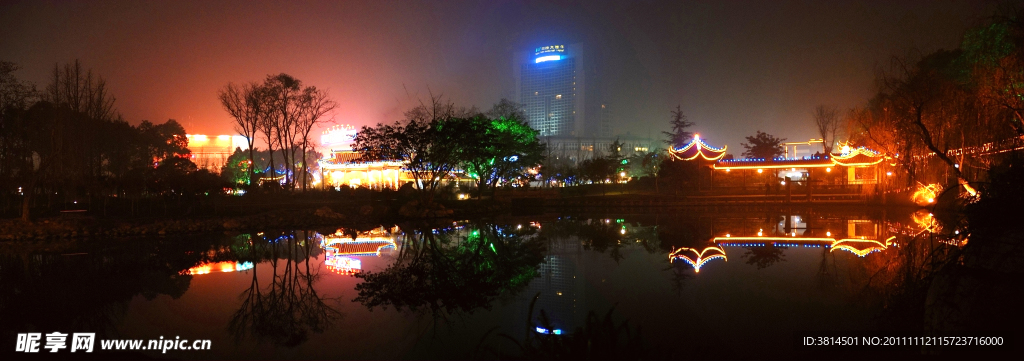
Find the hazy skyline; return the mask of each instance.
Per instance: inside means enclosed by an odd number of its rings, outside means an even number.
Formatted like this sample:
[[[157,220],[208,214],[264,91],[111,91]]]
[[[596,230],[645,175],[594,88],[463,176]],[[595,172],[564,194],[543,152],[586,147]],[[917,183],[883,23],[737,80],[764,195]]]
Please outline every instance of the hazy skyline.
[[[267,74],[288,73],[310,85],[329,89],[340,105],[335,122],[358,126],[395,121],[429,91],[450,97],[456,104],[486,109],[503,97],[512,98],[512,53],[542,45],[586,42],[600,52],[604,92],[615,117],[613,131],[660,138],[677,103],[699,131],[713,146],[729,145],[729,152],[739,157],[741,141],[759,129],[794,142],[816,137],[810,113],[817,104],[831,104],[843,109],[863,105],[875,92],[875,70],[895,55],[955,48],[964,30],[992,14],[999,3],[991,1],[857,2],[838,3],[810,1],[746,2],[581,1],[557,2],[472,1],[218,2],[169,1],[165,2],[112,1],[80,2],[3,2],[0,8],[0,58],[22,66],[15,76],[44,88],[53,66],[78,60],[104,78],[117,100],[115,106],[128,122],[179,120],[191,134],[231,134],[232,121],[219,104],[215,92],[229,82],[261,81]]]

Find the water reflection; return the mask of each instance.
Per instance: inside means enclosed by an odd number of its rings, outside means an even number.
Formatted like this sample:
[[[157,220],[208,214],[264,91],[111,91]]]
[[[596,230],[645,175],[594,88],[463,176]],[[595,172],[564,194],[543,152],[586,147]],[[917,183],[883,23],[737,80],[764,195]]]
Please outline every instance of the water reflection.
[[[669,257],[671,261],[682,261],[686,262],[694,268],[695,272],[700,272],[700,268],[706,263],[711,260],[720,259],[727,261],[727,258],[725,252],[722,248],[715,246],[709,246],[700,251],[692,248],[681,247],[671,253]]]
[[[238,339],[250,337],[259,342],[266,342],[289,347],[296,346],[306,341],[311,333],[323,333],[342,314],[329,305],[313,285],[321,278],[318,262],[311,265],[311,256],[320,250],[319,236],[313,232],[300,232],[284,233],[273,237],[264,234],[242,235],[253,255],[265,255],[271,272],[269,279],[260,280],[259,272],[251,271],[251,280],[247,289],[242,292],[242,304],[229,320],[228,331]]]
[[[380,257],[385,251],[397,249],[397,245],[390,231],[383,227],[379,227],[365,232],[339,230],[334,233],[321,236],[321,247],[325,253],[324,265],[332,272],[341,275],[353,275],[362,271],[362,262],[359,257],[372,256]]]
[[[376,228],[255,233],[201,240],[154,239],[83,251],[86,255],[7,254],[0,257],[0,317],[5,336],[32,330],[94,332],[112,338],[128,316],[144,319],[167,308],[131,310],[163,294],[161,302],[194,305],[216,298],[209,294],[229,294],[230,305],[194,311],[215,315],[213,321],[194,326],[239,341],[234,347],[277,347],[313,358],[335,356],[319,351],[327,341],[345,343],[354,334],[402,343],[410,353],[388,355],[414,357],[434,343],[459,346],[495,327],[521,344],[509,358],[575,353],[607,331],[606,343],[629,344],[640,337],[623,334],[621,318],[612,322],[607,310],[618,303],[618,315],[652,330],[651,344],[667,344],[676,336],[711,342],[770,321],[789,335],[794,329],[836,325],[831,317],[843,317],[841,325],[858,325],[847,329],[864,330],[881,314],[882,330],[924,330],[925,301],[936,271],[957,260],[966,238],[928,213],[876,214],[779,209],[750,212],[656,215],[540,216],[532,218],[380,226]],[[677,316],[715,314],[734,311],[736,326]],[[416,334],[416,328],[459,314],[442,332]],[[707,335],[678,333],[678,322],[690,322]],[[851,306],[861,311],[836,316],[832,310]],[[436,350],[432,357],[455,357],[460,355]],[[783,344],[779,337],[765,337],[765,343]],[[359,352],[365,358],[376,354],[370,348]],[[481,341],[489,346],[500,342],[492,338]],[[786,309],[791,304],[806,305],[797,310]],[[344,303],[332,297],[345,294]],[[936,229],[953,235],[936,235]]]
[[[117,324],[123,319],[130,301],[138,294],[149,300],[165,294],[176,300],[188,291],[193,277],[188,270],[198,264],[207,264],[229,260],[230,247],[223,240],[162,238],[150,240],[127,242],[117,247],[91,247],[72,254],[44,254],[10,253],[0,255],[0,336],[13,340],[15,333],[37,330],[50,332],[55,331],[96,332],[98,337],[114,336]]]
[[[355,287],[358,294],[354,301],[359,302],[371,309],[378,307],[429,311],[432,315],[441,317],[458,312],[470,313],[478,309],[489,309],[498,297],[515,295],[537,276],[537,267],[543,260],[544,245],[536,236],[537,228],[504,226],[484,223],[472,223],[464,226],[455,225],[442,229],[422,225],[402,227],[401,247],[395,260],[382,271],[357,273],[363,281]]]
[[[835,218],[819,216],[808,217],[794,214],[789,214],[759,218],[724,218],[712,220],[712,227],[719,236],[712,237],[703,248],[685,247],[674,248],[668,257],[671,262],[684,262],[692,267],[696,274],[709,260],[720,259],[727,260],[727,248],[742,248],[745,252],[741,255],[746,264],[755,266],[759,271],[785,261],[786,250],[790,248],[821,248],[830,253],[839,250],[848,252],[860,257],[887,250],[891,246],[899,246],[894,242],[896,235],[890,235],[890,230],[901,227],[880,220],[864,219]],[[819,270],[827,270],[825,257]]]

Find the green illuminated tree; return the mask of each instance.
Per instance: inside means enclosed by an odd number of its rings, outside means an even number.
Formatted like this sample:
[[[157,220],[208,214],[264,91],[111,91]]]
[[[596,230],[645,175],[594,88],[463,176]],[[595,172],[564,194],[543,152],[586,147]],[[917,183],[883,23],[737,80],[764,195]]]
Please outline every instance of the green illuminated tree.
[[[363,272],[355,276],[364,280],[355,287],[359,295],[354,299],[370,309],[393,307],[397,309],[426,310],[439,317],[461,312],[471,313],[479,309],[489,309],[494,301],[500,297],[513,295],[527,286],[537,276],[537,267],[543,260],[543,243],[536,237],[524,237],[535,231],[518,230],[510,226],[506,227],[488,224],[475,226],[465,237],[441,234],[436,236],[430,229],[406,232],[402,250],[396,261],[380,272]]]
[[[528,169],[539,165],[543,157],[544,145],[540,143],[538,136],[539,132],[531,128],[522,118],[518,118],[515,112],[511,112],[508,117],[502,117],[491,119],[476,116],[472,121],[479,122],[484,131],[484,137],[477,142],[466,144],[471,150],[464,164],[465,169],[477,178],[479,192],[482,194],[484,187],[490,187],[494,191],[498,181],[509,181],[525,174]]]

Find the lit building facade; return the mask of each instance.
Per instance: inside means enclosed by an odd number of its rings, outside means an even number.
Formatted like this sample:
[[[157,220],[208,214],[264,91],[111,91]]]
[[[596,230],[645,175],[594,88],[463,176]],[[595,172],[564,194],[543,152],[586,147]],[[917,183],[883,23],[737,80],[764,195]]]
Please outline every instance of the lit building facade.
[[[384,161],[360,161],[361,154],[353,150],[351,145],[357,132],[354,127],[347,125],[339,125],[324,131],[321,137],[321,142],[324,147],[329,149],[324,159],[318,161],[321,171],[321,178],[325,186],[336,187],[347,186],[355,188],[362,187],[373,189],[397,189],[406,182],[412,181],[412,176],[402,169],[402,162]]]
[[[191,160],[201,169],[206,169],[215,173],[220,173],[222,167],[226,164],[228,159],[234,152],[237,147],[243,150],[248,150],[248,144],[244,136],[236,135],[220,135],[214,136],[195,134],[187,134],[188,144],[188,148],[191,152]]]

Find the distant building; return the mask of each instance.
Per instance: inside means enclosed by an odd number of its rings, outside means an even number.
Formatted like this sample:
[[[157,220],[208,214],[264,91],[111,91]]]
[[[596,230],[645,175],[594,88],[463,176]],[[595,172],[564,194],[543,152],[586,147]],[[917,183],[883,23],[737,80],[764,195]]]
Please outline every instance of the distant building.
[[[608,108],[603,104],[598,77],[598,68],[593,55],[580,43],[568,45],[552,45],[537,47],[533,51],[516,53],[513,65],[513,70],[516,83],[515,100],[523,105],[528,123],[535,129],[539,130],[542,137],[606,137],[610,135],[607,119],[602,118],[610,113],[601,110]]]
[[[538,47],[530,51],[516,53],[513,63],[515,85],[514,100],[522,105],[529,125],[539,131],[541,141],[547,145],[549,159],[564,160],[574,163],[608,154],[611,145],[617,139],[624,144],[620,151],[625,157],[638,152],[654,151],[660,146],[656,140],[628,135],[612,137],[612,118],[614,113],[608,101],[604,99],[600,86],[599,67],[593,50],[579,43],[568,45],[550,45]]]
[[[624,157],[629,157],[639,153],[657,152],[663,149],[663,143],[653,139],[626,134],[614,137],[540,137],[540,141],[546,145],[546,155],[549,160],[563,160],[573,163],[577,163],[581,161],[598,157],[608,156],[611,151],[611,147],[617,140],[620,144],[618,153]]]
[[[220,173],[223,166],[227,163],[227,159],[232,155],[237,147],[243,150],[248,150],[248,144],[244,136],[236,135],[223,135],[213,136],[193,134],[187,134],[188,144],[188,148],[191,152],[191,160],[201,169],[206,169],[215,173]]]

